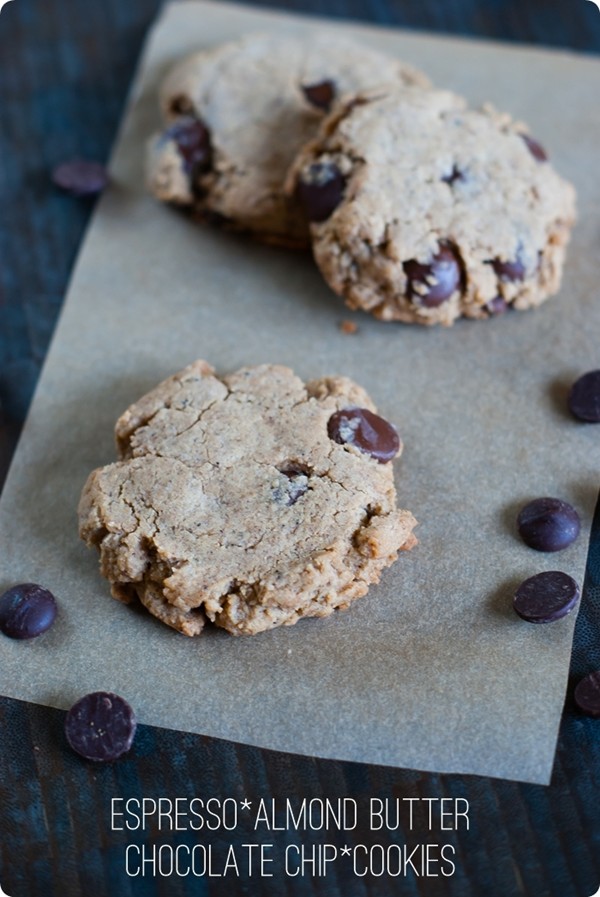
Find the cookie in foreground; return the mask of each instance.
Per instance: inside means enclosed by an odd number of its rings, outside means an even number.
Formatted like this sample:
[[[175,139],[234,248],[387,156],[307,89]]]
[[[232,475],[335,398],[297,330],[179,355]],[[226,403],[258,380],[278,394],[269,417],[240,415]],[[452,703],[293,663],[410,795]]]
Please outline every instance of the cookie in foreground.
[[[566,245],[575,216],[575,190],[555,172],[542,146],[522,126],[487,106],[480,110],[470,109],[462,98],[447,91],[396,86],[357,95],[323,121],[318,135],[300,154],[288,178],[287,190],[301,200],[310,219],[314,256],[328,284],[353,308],[366,310],[382,320],[451,325],[458,317],[488,318],[511,307],[522,310],[537,306],[559,289]]]
[[[287,172],[300,148],[313,137],[322,118],[344,93],[352,93],[389,81],[405,84],[428,84],[428,79],[409,65],[369,47],[329,32],[320,31],[301,37],[272,33],[251,34],[235,41],[195,53],[178,64],[167,77],[161,89],[161,106],[166,129],[151,141],[148,157],[148,178],[150,189],[159,199],[191,209],[194,213],[236,230],[248,231],[263,241],[293,247],[309,247],[308,225],[295,198],[284,196],[283,186]]]
[[[102,574],[111,582],[113,596],[126,602],[137,599],[161,621],[188,635],[197,635],[208,620],[234,634],[253,634],[311,616],[323,617],[365,595],[384,569],[396,560],[398,551],[413,548],[415,520],[411,513],[397,508],[391,459],[403,448],[395,428],[380,416],[363,388],[344,377],[323,378],[304,384],[288,367],[269,365],[246,368],[220,379],[205,361],[198,361],[163,382],[128,409],[115,424],[120,460],[92,472],[83,490],[79,508],[80,534],[87,544],[99,548]]]

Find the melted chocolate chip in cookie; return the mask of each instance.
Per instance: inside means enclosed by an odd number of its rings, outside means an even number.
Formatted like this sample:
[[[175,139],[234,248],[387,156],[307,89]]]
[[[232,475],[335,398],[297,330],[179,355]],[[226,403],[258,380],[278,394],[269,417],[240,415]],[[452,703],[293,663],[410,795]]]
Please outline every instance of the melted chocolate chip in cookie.
[[[308,102],[312,105],[323,110],[328,111],[335,97],[336,91],[336,86],[334,81],[330,79],[326,79],[321,82],[308,85],[302,87],[303,92]]]
[[[458,169],[457,165],[454,165],[450,173],[442,177],[442,180],[450,186],[451,186],[457,181],[464,181],[464,175],[462,171]]]
[[[165,138],[173,140],[183,161],[185,171],[192,177],[207,171],[210,167],[212,159],[212,151],[210,133],[203,121],[198,118],[190,116],[185,116],[176,121],[165,133]]]
[[[461,268],[457,253],[450,245],[443,245],[430,262],[426,264],[413,260],[405,262],[403,267],[408,279],[407,292],[413,302],[427,308],[434,308],[439,306],[450,298],[461,285]]]
[[[513,260],[506,260],[496,259],[491,262],[492,266],[500,281],[509,282],[523,281],[525,277],[526,271],[525,265],[521,259],[520,254]]]
[[[305,465],[299,462],[290,461],[285,463],[279,470],[287,479],[284,488],[278,488],[276,491],[276,498],[283,503],[291,506],[296,503],[300,497],[306,493],[308,489],[308,480],[311,473],[310,469]]]
[[[333,162],[313,163],[302,175],[297,185],[297,196],[309,221],[317,223],[324,221],[330,216],[340,203],[343,197],[346,183],[346,179],[338,167]]]
[[[541,144],[525,133],[520,134],[531,154],[537,161],[543,162],[548,160],[548,156],[545,150]]]
[[[486,304],[487,311],[489,312],[490,316],[497,316],[502,314],[508,310],[511,307],[507,301],[500,295],[499,294]]]
[[[397,432],[393,425],[368,409],[355,407],[343,409],[334,413],[328,421],[328,436],[337,443],[354,446],[362,452],[370,455],[382,464],[390,461],[397,455],[400,448],[400,440]]]

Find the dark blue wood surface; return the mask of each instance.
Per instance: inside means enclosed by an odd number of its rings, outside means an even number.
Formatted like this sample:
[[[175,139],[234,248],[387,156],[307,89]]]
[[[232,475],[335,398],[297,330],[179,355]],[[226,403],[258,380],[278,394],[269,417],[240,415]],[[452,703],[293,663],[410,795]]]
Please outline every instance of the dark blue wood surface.
[[[0,698],[0,885],[10,897],[171,897],[257,894],[272,897],[356,897],[394,895],[430,895],[434,897],[591,897],[600,883],[600,721],[585,719],[575,711],[568,696],[552,785],[547,788],[472,777],[444,776],[295,757],[181,733],[142,727],[129,757],[103,768],[79,760],[64,745],[62,712]],[[52,189],[47,172],[59,161],[76,154],[106,159],[146,29],[159,6],[157,0],[43,0],[12,0],[0,14],[0,479],[4,477],[58,314],[72,264],[94,202],[72,200]],[[340,797],[349,795],[362,803],[370,797],[466,797],[471,803],[471,830],[446,838],[457,847],[456,872],[452,877],[424,878],[357,877],[341,863],[328,876],[311,878],[128,878],[122,861],[125,844],[191,843],[189,833],[171,834],[152,829],[143,835],[110,830],[110,799],[117,797],[233,797],[238,799]],[[600,52],[600,12],[587,0],[294,0],[262,5],[420,29],[566,47],[594,53]],[[600,515],[597,510],[584,598],[577,624],[572,664],[573,681],[600,665]],[[301,837],[307,843],[410,845],[431,840],[421,816],[414,832],[373,833],[363,826],[348,835],[308,833]],[[232,836],[212,838],[218,857],[228,841],[269,840],[280,850],[296,839],[281,831],[259,838],[243,824]]]

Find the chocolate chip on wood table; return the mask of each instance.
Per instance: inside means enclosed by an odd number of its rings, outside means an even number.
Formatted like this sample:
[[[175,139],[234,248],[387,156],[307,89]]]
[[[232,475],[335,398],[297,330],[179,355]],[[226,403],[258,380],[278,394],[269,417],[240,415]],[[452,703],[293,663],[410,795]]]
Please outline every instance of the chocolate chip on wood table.
[[[585,422],[600,423],[600,370],[593,370],[583,375],[572,385],[568,399],[568,405],[571,412],[576,418]]]
[[[93,196],[103,191],[109,182],[108,172],[104,166],[94,161],[77,158],[62,163],[55,168],[52,173],[52,180],[59,187],[65,191],[79,197]]]
[[[580,595],[577,583],[568,575],[560,571],[549,571],[537,574],[527,579],[518,587],[513,600],[513,606],[516,613],[523,619],[532,623],[548,623],[556,621],[564,617],[572,611],[578,603]]]
[[[581,526],[579,516],[576,510],[566,502],[555,498],[539,498],[529,503],[522,508],[517,517],[517,526],[520,536],[528,546],[539,551],[552,552],[562,550],[575,541],[579,534]]]
[[[594,671],[588,675],[578,683],[574,691],[574,700],[580,710],[585,714],[592,717],[600,718],[600,671]]]
[[[29,639],[37,637],[48,630],[53,624],[57,614],[57,606],[56,601],[52,593],[38,584],[30,583],[23,583],[8,589],[0,598],[0,630],[6,635],[15,639]]]
[[[251,635],[283,625],[292,625],[305,617],[324,617],[362,597],[399,554],[415,545],[413,515],[397,507],[392,463],[401,447],[396,429],[380,417],[366,391],[346,377],[331,376],[303,383],[289,368],[262,364],[219,378],[207,363],[200,360],[158,386],[123,413],[116,426],[120,461],[92,472],[82,494],[79,511],[81,537],[100,552],[102,573],[110,580],[114,597],[127,601],[138,600],[161,621],[190,636],[199,634],[208,621],[235,635]]]
[[[112,761],[117,759],[129,750],[133,741],[137,724],[134,712],[126,700],[113,693],[100,691],[87,694],[74,704],[68,712],[65,721],[65,732],[68,742],[73,750],[85,758],[94,761]]]

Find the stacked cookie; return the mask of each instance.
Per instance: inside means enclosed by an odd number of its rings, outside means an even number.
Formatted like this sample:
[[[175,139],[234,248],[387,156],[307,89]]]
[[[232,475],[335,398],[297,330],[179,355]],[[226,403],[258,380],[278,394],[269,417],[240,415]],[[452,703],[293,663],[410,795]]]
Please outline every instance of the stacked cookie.
[[[307,40],[260,34],[192,56],[178,65],[165,81],[160,99],[167,128],[151,142],[148,181],[157,198],[189,208],[201,217],[279,245],[301,247],[312,245],[315,259],[328,284],[353,308],[365,309],[384,321],[451,325],[458,317],[487,318],[511,307],[522,310],[538,305],[559,288],[566,245],[575,216],[575,190],[553,170],[544,150],[522,126],[489,107],[474,111],[457,95],[432,88],[426,76],[398,60],[341,38],[318,34]]]
[[[299,151],[314,136],[321,121],[340,98],[384,81],[404,85],[429,84],[425,76],[403,63],[341,38],[317,34],[308,41],[272,34],[256,35],[194,55],[181,62],[167,77],[159,101],[168,128],[151,144],[149,181],[153,191],[160,199],[193,208],[194,212],[239,230],[247,231],[264,241],[290,247],[309,247],[309,225],[295,196],[284,194],[284,180]]]

